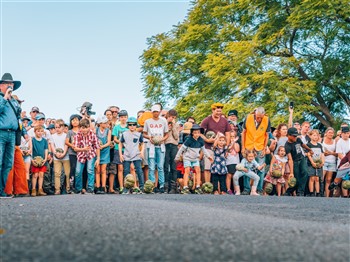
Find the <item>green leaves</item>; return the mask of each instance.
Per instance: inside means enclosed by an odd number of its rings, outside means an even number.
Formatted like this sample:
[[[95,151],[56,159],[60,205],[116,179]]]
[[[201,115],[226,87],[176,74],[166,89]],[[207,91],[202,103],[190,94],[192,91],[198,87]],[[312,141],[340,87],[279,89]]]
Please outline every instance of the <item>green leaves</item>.
[[[186,20],[174,27],[171,31],[154,36],[147,40],[148,47],[141,56],[144,87],[143,91],[149,103],[157,101],[176,107],[182,117],[193,116],[200,120],[210,114],[210,104],[219,101],[227,104],[225,111],[235,107],[241,114],[251,112],[256,106],[264,106],[273,123],[287,122],[288,107],[289,101],[294,101],[296,108],[294,112],[297,119],[305,118],[323,126],[337,125],[349,111],[350,107],[350,45],[350,10],[348,1],[337,0],[333,1],[293,0],[287,1],[243,0],[237,1],[199,0],[193,2],[193,7],[189,12]]]

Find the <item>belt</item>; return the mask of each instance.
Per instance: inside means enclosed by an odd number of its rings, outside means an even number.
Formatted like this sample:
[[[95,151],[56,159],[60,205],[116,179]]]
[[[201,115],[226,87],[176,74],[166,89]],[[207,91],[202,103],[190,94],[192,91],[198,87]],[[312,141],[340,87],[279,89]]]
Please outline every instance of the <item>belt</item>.
[[[8,129],[0,129],[0,131],[13,132],[17,131],[16,130]]]

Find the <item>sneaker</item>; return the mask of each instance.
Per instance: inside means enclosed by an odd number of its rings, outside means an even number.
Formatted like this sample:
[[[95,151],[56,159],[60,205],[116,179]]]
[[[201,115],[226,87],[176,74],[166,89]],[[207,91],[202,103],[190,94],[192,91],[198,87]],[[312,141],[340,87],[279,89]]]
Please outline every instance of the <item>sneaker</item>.
[[[233,195],[233,193],[231,189],[227,191],[228,196],[229,195]]]
[[[156,186],[153,190],[153,193],[158,194],[159,194],[159,190]]]
[[[94,193],[93,189],[87,189],[86,194],[90,194],[88,195],[94,194]]]
[[[297,195],[299,197],[304,197],[305,195],[305,193],[303,192],[298,192]]]
[[[120,187],[119,190],[119,194],[122,194],[124,190],[124,187]]]
[[[18,194],[13,197],[19,198],[24,197],[28,197],[31,195],[27,194]]]
[[[141,190],[138,188],[136,187],[132,189],[132,194],[141,194]]]
[[[4,193],[0,195],[0,199],[9,199],[15,197],[13,195]]]
[[[163,187],[162,186],[159,190],[160,195],[161,194],[164,194],[165,192],[165,188]]]
[[[125,195],[126,194],[130,194],[130,193],[129,189],[125,188],[123,188],[122,194]]]
[[[316,193],[316,197],[321,197],[320,193]]]
[[[106,191],[105,187],[100,187],[100,194],[105,194],[106,192]]]
[[[177,193],[175,188],[171,188],[171,189],[168,194],[176,194]]]
[[[188,187],[186,188],[184,188],[181,190],[181,194],[190,194],[190,191]]]
[[[241,191],[241,195],[249,195],[251,193],[249,191],[245,190],[242,192]]]
[[[71,193],[76,194],[82,194],[82,191],[76,190],[76,189]]]
[[[203,194],[203,192],[201,188],[200,187],[196,187],[195,192],[194,190],[195,194]]]
[[[257,192],[259,195],[263,195],[264,191],[259,189],[258,188]]]

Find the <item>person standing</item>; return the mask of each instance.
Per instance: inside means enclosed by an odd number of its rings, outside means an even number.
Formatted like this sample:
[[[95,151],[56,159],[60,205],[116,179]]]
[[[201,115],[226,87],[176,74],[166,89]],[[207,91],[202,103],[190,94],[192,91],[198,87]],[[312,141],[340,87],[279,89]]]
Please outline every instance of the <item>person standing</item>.
[[[167,114],[166,117],[168,124],[169,132],[169,136],[165,142],[166,151],[165,152],[165,164],[164,168],[165,176],[165,192],[169,191],[170,194],[176,194],[176,184],[177,174],[176,165],[174,160],[178,150],[179,132],[179,125],[175,122],[178,114],[176,110],[170,109]]]
[[[270,121],[265,113],[265,109],[262,107],[257,107],[255,111],[247,116],[245,120],[243,125],[242,142],[242,152],[245,152],[245,150],[255,150],[257,154],[256,160],[260,166],[265,162],[265,158],[269,134],[271,127]],[[261,193],[263,192],[263,184],[265,172],[264,168],[257,172],[260,178],[258,186],[258,192]],[[245,176],[244,181],[244,190],[241,194],[248,194],[250,190],[250,178]]]
[[[226,118],[222,117],[222,110],[224,106],[222,103],[215,103],[211,105],[212,114],[204,119],[201,124],[201,128],[203,128],[205,133],[212,130],[216,134],[220,133],[224,134],[226,141],[226,145],[229,145],[231,141],[231,137],[230,134],[231,128]],[[205,156],[204,159],[204,182],[210,182],[211,178],[211,162],[209,158]],[[205,142],[205,147],[209,153],[212,158],[214,157],[214,153],[212,149],[213,143],[215,142],[215,138],[208,138],[204,135],[201,135]]]
[[[144,126],[143,133],[145,138],[150,140],[147,144],[148,157],[149,165],[149,179],[155,184],[155,171],[156,165],[158,170],[158,178],[159,182],[160,194],[165,192],[164,184],[165,186],[164,170],[165,148],[164,141],[169,137],[168,130],[168,124],[165,118],[160,117],[161,108],[158,104],[154,104],[151,109],[152,113],[152,118],[146,120]]]
[[[20,118],[21,109],[18,103],[12,96],[12,92],[18,89],[21,85],[21,81],[14,81],[10,73],[5,73],[0,81],[0,197],[7,197],[7,195],[4,191],[9,173],[12,167],[14,162],[14,158],[16,135],[16,131],[19,127],[18,119]]]

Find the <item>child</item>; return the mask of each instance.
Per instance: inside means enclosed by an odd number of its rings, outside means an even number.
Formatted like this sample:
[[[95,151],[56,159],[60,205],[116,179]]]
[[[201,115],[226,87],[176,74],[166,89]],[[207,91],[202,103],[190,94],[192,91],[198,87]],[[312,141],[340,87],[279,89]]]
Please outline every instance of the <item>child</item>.
[[[320,178],[322,178],[323,171],[322,168],[325,162],[322,144],[318,143],[320,136],[318,130],[310,130],[309,134],[311,141],[306,145],[313,151],[313,155],[311,158],[310,154],[307,154],[308,158],[308,162],[309,188],[309,192],[310,196],[314,196],[314,188],[316,192],[316,196],[319,197],[320,195]]]
[[[97,137],[95,133],[91,130],[90,125],[90,121],[87,119],[82,119],[79,124],[80,128],[75,138],[75,150],[77,153],[77,164],[76,168],[75,181],[76,193],[81,193],[82,189],[82,174],[85,164],[87,163],[88,182],[87,191],[88,194],[93,194],[94,190],[94,168],[99,165],[100,157],[100,145]]]
[[[106,174],[107,172],[106,168],[110,161],[110,151],[111,135],[111,131],[108,127],[108,121],[107,117],[104,115],[98,118],[96,122],[98,126],[96,130],[96,134],[99,140],[100,146],[100,162],[98,166],[96,168],[96,194],[105,194],[106,192],[106,184],[107,176]]]
[[[226,146],[226,138],[223,134],[219,133],[218,133],[215,141],[213,145],[212,149],[214,153],[214,160],[211,166],[211,175],[213,183],[213,187],[214,195],[218,195],[219,194],[218,187],[218,183],[220,183],[220,190],[222,195],[225,195],[227,190],[226,185],[226,176],[228,172],[228,170],[226,166],[226,154],[228,150]]]
[[[123,191],[123,164],[119,157],[120,157],[119,150],[119,146],[120,138],[123,132],[129,130],[127,124],[128,114],[126,110],[121,110],[118,115],[119,115],[119,121],[120,123],[114,127],[112,131],[112,135],[114,136],[114,144],[115,142],[114,155],[113,164],[116,164],[118,167],[118,172],[119,192],[122,193]]]
[[[253,185],[252,184],[250,195],[258,196],[259,194],[256,192],[258,183],[259,183],[260,177],[253,171],[256,169],[261,170],[265,167],[265,163],[259,166],[259,165],[255,159],[257,153],[253,150],[246,150],[245,153],[245,159],[244,157],[240,164],[244,166],[244,170],[237,170],[234,175],[233,178],[234,183],[235,195],[240,195],[239,178],[245,175],[249,177],[254,180]]]
[[[60,191],[61,185],[60,185],[62,170],[63,166],[65,176],[66,186],[66,191],[69,195],[71,193],[70,188],[70,168],[69,157],[67,153],[69,147],[65,144],[67,135],[64,132],[64,127],[65,123],[62,119],[58,119],[55,123],[55,127],[56,133],[52,135],[51,146],[51,152],[53,152],[54,160],[54,172],[55,184],[54,182],[55,188],[55,195],[60,195]]]
[[[33,150],[32,157],[33,159],[38,156],[42,157],[44,161],[43,160],[43,165],[39,167],[34,167],[36,166],[32,165],[31,172],[32,170],[32,189],[31,196],[35,197],[37,195],[41,196],[45,196],[46,194],[43,190],[43,185],[44,173],[46,172],[46,168],[45,164],[47,160],[48,156],[48,142],[47,140],[43,138],[44,130],[43,126],[39,125],[38,125],[34,127],[34,136],[32,139],[32,144]],[[37,182],[38,180],[38,193],[36,190]],[[34,163],[32,159],[32,164]]]
[[[195,186],[196,184],[195,193],[198,194],[202,194],[201,185],[200,159],[200,151],[202,150],[209,159],[213,160],[204,146],[204,140],[200,137],[204,132],[203,128],[196,124],[194,124],[190,130],[190,136],[188,136],[179,150],[175,158],[176,162],[180,160],[180,157],[183,153],[183,162],[185,171],[183,177],[183,189],[181,190],[181,194],[189,194],[190,192],[188,185],[189,178],[191,167],[194,167],[195,172],[194,181]]]
[[[26,176],[27,181],[29,182],[30,178],[30,168],[31,164],[32,146],[32,139],[28,137],[28,139],[27,139],[22,136],[21,139],[21,143],[20,148],[23,158],[25,164]]]
[[[130,117],[127,121],[127,123],[129,130],[124,132],[121,136],[119,144],[119,156],[122,163],[123,161],[124,177],[130,173],[130,167],[131,163],[133,163],[137,174],[140,188],[135,187],[132,192],[141,193],[143,190],[144,184],[144,180],[142,168],[142,161],[144,149],[143,137],[141,133],[136,131],[137,125],[137,119],[134,117]],[[123,193],[128,193],[125,188]],[[124,148],[124,153],[122,152]]]
[[[76,114],[74,114],[70,116],[70,125],[69,129],[70,129],[67,134],[66,140],[66,144],[68,147],[68,151],[70,166],[70,185],[71,191],[74,187],[75,189],[74,180],[76,167],[77,161],[77,154],[75,151],[75,143],[74,139],[79,130],[79,121],[81,120],[81,116]]]
[[[298,132],[296,128],[292,127],[287,130],[288,139],[285,145],[286,153],[288,158],[288,162],[290,169],[290,178],[295,177],[297,181],[295,187],[291,188],[289,187],[284,195],[291,196],[294,191],[297,190],[297,196],[304,196],[306,180],[306,174],[304,174],[305,158],[303,154],[302,148],[306,149],[312,155],[313,153],[309,147],[305,144],[302,141],[298,136],[299,136]]]
[[[270,169],[268,174],[265,178],[264,181],[265,181],[272,184],[276,186],[277,194],[279,196],[281,196],[282,185],[286,183],[285,178],[284,180],[285,167],[288,160],[286,156],[285,147],[280,145],[277,151],[277,154],[272,156],[272,159],[270,165]],[[280,178],[276,178],[271,175],[275,171],[279,171],[281,172],[281,176]]]
[[[238,138],[237,131],[233,129],[230,133],[231,141],[228,152],[226,162],[227,167],[228,171],[227,175],[226,180],[227,193],[231,195],[233,194],[233,193],[231,189],[231,183],[233,175],[236,171],[236,166],[240,161],[239,156],[240,146],[238,142],[239,136]]]

